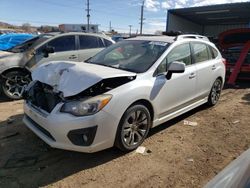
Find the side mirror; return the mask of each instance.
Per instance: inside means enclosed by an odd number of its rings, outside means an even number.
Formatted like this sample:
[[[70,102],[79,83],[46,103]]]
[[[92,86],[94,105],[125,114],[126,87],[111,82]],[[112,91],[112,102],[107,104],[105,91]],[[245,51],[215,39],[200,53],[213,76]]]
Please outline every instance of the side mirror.
[[[43,54],[43,55],[46,59],[49,55],[49,53],[54,53],[54,47],[49,46],[47,47],[42,50]]]
[[[172,61],[174,62],[170,63],[166,71],[167,71],[166,77],[168,80],[171,79],[173,73],[181,73],[185,72],[185,64],[181,62],[176,61]]]

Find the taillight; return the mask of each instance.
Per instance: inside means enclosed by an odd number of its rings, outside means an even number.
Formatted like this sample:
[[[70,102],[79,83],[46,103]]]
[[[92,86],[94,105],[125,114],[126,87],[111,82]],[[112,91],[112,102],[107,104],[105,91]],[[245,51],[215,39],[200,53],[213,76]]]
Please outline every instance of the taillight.
[[[226,59],[223,58],[222,61],[226,67],[227,63]]]

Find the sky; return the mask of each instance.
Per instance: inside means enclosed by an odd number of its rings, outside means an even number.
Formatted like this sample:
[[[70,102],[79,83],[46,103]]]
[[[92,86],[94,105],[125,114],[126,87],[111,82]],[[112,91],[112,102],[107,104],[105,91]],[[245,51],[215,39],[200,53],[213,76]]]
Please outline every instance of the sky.
[[[24,23],[29,23],[34,26],[49,25],[57,26],[64,23],[73,23],[77,24],[82,23],[87,23],[86,11],[84,10],[87,8],[86,4],[87,0],[0,0],[0,21],[6,22],[11,24],[20,25]],[[90,4],[90,22],[93,24],[99,24],[99,29],[101,30],[108,31],[110,20],[112,29],[120,32],[129,33],[129,25],[132,25],[132,33],[139,32],[140,12],[140,7],[142,3],[142,0],[89,0]],[[158,30],[164,31],[166,27],[166,17],[168,9],[190,7],[216,4],[240,2],[245,2],[250,0],[145,0],[143,33],[153,33]]]

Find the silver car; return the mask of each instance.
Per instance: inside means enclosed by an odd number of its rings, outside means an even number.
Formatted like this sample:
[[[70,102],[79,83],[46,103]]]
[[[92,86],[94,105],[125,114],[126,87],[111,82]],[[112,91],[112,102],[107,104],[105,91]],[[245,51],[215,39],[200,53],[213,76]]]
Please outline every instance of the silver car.
[[[32,74],[33,81],[26,89],[24,95],[25,100],[24,107],[25,115],[23,121],[39,137],[52,147],[83,152],[94,152],[115,146],[124,151],[133,150],[143,143],[150,129],[205,103],[212,106],[218,102],[225,79],[225,69],[224,60],[216,47],[206,37],[194,35],[181,35],[177,37],[163,36],[131,38],[112,45],[84,63],[79,63],[67,61],[46,63],[38,67]]]
[[[31,81],[30,74],[34,68],[45,62],[56,60],[60,60],[83,61],[93,56],[98,52],[110,45],[114,43],[110,38],[104,35],[96,34],[92,34],[72,32],[73,33],[57,33],[43,34],[39,36],[33,38],[7,51],[0,52],[0,75],[1,87],[4,94],[8,97],[12,99],[20,99],[23,86],[27,85]]]

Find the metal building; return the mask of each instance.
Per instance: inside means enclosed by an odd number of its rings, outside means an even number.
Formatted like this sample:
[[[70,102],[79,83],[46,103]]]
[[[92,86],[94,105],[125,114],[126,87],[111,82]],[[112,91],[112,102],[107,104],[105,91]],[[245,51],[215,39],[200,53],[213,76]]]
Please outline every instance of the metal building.
[[[204,35],[216,37],[220,33],[227,30],[235,28],[245,28],[250,27],[250,2],[243,2],[239,3],[225,4],[206,6],[188,8],[174,9],[168,10],[167,17],[166,31],[177,31],[197,33]]]

